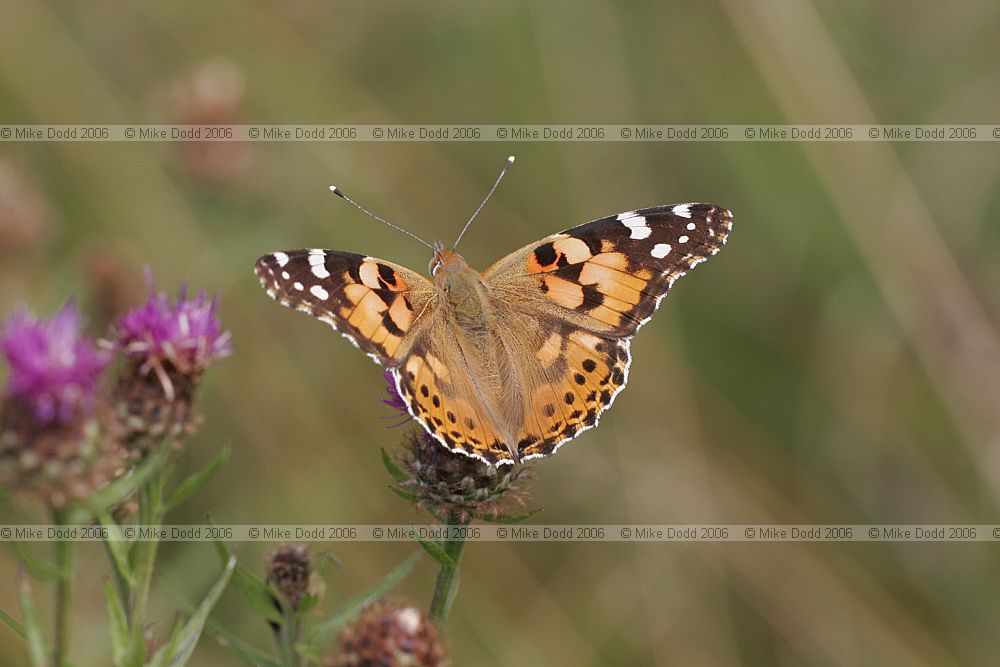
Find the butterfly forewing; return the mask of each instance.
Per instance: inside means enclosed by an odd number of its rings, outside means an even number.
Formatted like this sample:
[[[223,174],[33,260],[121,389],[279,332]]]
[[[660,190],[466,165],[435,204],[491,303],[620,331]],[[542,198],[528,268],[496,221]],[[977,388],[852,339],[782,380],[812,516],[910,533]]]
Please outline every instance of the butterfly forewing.
[[[596,424],[628,379],[630,337],[649,319],[678,277],[716,253],[726,241],[732,222],[730,211],[712,204],[687,204],[653,207],[610,216],[566,230],[518,250],[483,272],[488,285],[513,309],[541,319],[549,336],[522,356],[537,369],[529,383],[527,408],[518,446],[520,458],[550,455],[563,443]]]
[[[376,361],[384,365],[394,365],[406,352],[409,333],[413,330],[434,293],[433,285],[422,276],[401,266],[359,254],[318,249],[305,249],[272,253],[261,257],[256,264],[256,272],[262,285],[270,296],[284,305],[310,314],[330,325]]]
[[[500,260],[484,273],[486,280],[506,294],[540,295],[573,321],[603,334],[616,337],[631,336],[648,320],[677,278],[718,251],[725,242],[732,225],[732,214],[722,207],[710,204],[683,204],[661,206],[622,213],[575,227],[525,247]]]

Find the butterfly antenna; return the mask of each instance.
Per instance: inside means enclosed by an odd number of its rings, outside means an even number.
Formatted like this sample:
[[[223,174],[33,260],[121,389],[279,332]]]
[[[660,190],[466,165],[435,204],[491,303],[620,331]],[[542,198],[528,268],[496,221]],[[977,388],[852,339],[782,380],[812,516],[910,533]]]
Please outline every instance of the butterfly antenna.
[[[428,247],[433,249],[432,245],[423,239],[411,232],[403,228],[388,221],[365,208],[350,198],[345,194],[335,185],[330,185],[331,192],[340,197],[361,211],[392,228],[397,230],[413,238]]]
[[[503,168],[496,181],[482,202],[468,221],[463,228],[461,232],[452,247],[456,248],[470,225],[493,195],[501,181],[510,169],[516,158],[512,155],[508,157]]]

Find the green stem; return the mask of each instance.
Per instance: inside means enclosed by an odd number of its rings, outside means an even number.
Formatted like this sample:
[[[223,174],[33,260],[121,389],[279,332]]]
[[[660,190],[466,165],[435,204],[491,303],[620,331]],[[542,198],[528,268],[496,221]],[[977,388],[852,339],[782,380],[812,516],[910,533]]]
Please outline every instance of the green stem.
[[[129,607],[129,586],[119,570],[107,541],[103,541],[104,548],[113,577],[117,593],[122,604],[122,608],[127,610]]]
[[[53,663],[56,667],[60,667],[64,664],[69,641],[70,619],[70,604],[72,577],[72,543],[65,539],[60,539],[55,542],[55,557],[57,573],[55,597],[55,625],[53,655]],[[66,518],[63,512],[56,510],[53,514],[53,524],[57,526],[64,526]]]
[[[140,542],[140,550],[137,570],[136,585],[128,612],[130,627],[141,634],[144,615],[150,592],[158,546],[158,540]],[[159,526],[162,521],[162,473],[158,473],[139,489],[139,514],[143,524]]]
[[[297,636],[297,625],[294,611],[289,610],[285,610],[283,617],[283,623],[278,634],[278,644],[281,660],[282,667],[298,667],[299,663],[299,657],[295,648],[295,644]]]
[[[429,613],[430,617],[438,627],[442,627],[446,621],[459,584],[459,563],[465,544],[464,534],[455,539],[448,539],[442,546],[444,551],[451,559],[451,565],[442,565],[438,575]],[[444,522],[449,531],[454,527],[464,527],[469,522],[460,520],[455,514],[449,514]]]
[[[145,614],[154,574],[158,545],[158,540],[149,540],[136,542],[136,554],[134,570],[135,578],[126,609],[126,618],[130,635],[127,664],[144,665],[147,648],[145,634]],[[162,494],[164,482],[164,473],[162,467],[138,488],[138,516],[140,525],[157,526],[162,524],[163,515]]]

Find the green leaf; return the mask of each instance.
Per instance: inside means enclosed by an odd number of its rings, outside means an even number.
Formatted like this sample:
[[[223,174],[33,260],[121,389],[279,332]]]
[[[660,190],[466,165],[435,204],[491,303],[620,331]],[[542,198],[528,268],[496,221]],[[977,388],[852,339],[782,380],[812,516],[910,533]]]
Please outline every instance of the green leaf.
[[[442,619],[447,619],[460,586],[461,574],[460,568],[456,567],[452,574],[452,582],[445,599],[441,616],[441,623],[443,626],[444,620]]]
[[[273,656],[253,646],[227,630],[210,618],[206,624],[207,629],[220,643],[232,649],[237,655],[245,660],[252,667],[282,667],[279,661]]]
[[[36,607],[31,592],[30,584],[23,568],[18,568],[17,583],[18,597],[24,622],[25,635],[32,667],[47,667],[49,660],[49,650],[46,645],[39,621]]]
[[[96,492],[85,501],[74,506],[68,515],[66,523],[75,524],[88,523],[91,517],[108,513],[116,506],[129,497],[159,469],[172,450],[172,441],[165,442],[130,472],[114,480],[106,486]]]
[[[382,462],[387,471],[396,482],[402,482],[407,481],[412,478],[387,451],[382,447],[381,452]]]
[[[315,569],[321,577],[325,578],[327,575],[331,564],[335,565],[338,568],[342,568],[342,564],[339,558],[326,549],[317,554]]]
[[[275,602],[275,597],[274,593],[265,581],[249,570],[241,565],[238,565],[233,577],[233,586],[253,609],[257,613],[267,620],[284,626],[284,617]]]
[[[11,546],[18,560],[32,576],[38,579],[49,581],[57,579],[60,575],[57,567],[36,558],[19,543],[11,543]]]
[[[280,610],[275,603],[274,593],[264,580],[248,569],[238,563],[233,576],[233,586],[250,606],[266,620],[284,625],[284,617]],[[213,540],[216,551],[223,563],[227,562],[232,556],[227,546],[220,540]],[[209,524],[215,524],[209,520]]]
[[[5,624],[23,640],[26,640],[27,636],[24,626],[22,625],[5,611],[0,608],[0,620]]]
[[[105,542],[108,551],[112,558],[115,567],[119,575],[131,588],[135,586],[136,582],[134,573],[129,562],[129,554],[130,544],[124,538],[120,527],[106,512],[98,517],[101,525],[108,532],[108,538]]]
[[[213,478],[228,460],[231,451],[229,447],[225,447],[220,452],[207,466],[187,478],[175,489],[166,502],[164,508],[166,512],[181,504]]]
[[[350,598],[327,620],[314,626],[308,635],[305,646],[300,650],[308,657],[319,660],[323,653],[339,630],[357,617],[362,609],[374,601],[386,595],[402,581],[413,569],[422,556],[419,551],[409,557],[373,586]]]
[[[216,539],[212,541],[216,552],[220,559],[221,564],[225,565],[231,556],[230,550],[228,548],[220,539]],[[206,520],[211,526],[215,526],[214,521],[210,515],[205,518]]]
[[[236,567],[236,557],[231,557],[221,575],[206,595],[195,612],[187,622],[172,634],[171,640],[154,655],[148,667],[181,667],[187,663],[193,653],[204,628],[210,612],[221,596]]]
[[[130,640],[126,615],[120,599],[111,581],[105,581],[105,597],[110,629],[112,654],[112,658],[116,667],[126,667]]]
[[[477,515],[476,518],[485,522],[500,524],[513,524],[522,522],[532,517],[543,510],[539,508],[521,514],[513,515],[500,515],[495,517],[487,515]]]
[[[307,594],[300,599],[298,607],[295,612],[300,615],[310,612],[318,603],[320,599],[319,596]]]
[[[413,502],[417,502],[419,498],[415,493],[401,489],[397,487],[393,486],[388,486],[389,490],[395,493],[401,497],[409,501]]]
[[[432,558],[443,566],[453,568],[456,564],[453,558],[448,554],[444,550],[440,545],[435,542],[423,539],[418,536],[416,539],[423,548]]]

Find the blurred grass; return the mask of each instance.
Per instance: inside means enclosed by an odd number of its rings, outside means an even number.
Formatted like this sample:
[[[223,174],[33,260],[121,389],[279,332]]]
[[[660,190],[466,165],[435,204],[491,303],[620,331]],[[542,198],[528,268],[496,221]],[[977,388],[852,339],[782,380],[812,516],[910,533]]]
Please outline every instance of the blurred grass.
[[[386,489],[377,447],[392,447],[400,433],[384,430],[381,376],[375,368],[325,327],[270,303],[251,274],[252,261],[266,250],[315,245],[370,252],[423,270],[426,249],[359,215],[325,192],[332,181],[381,214],[425,237],[451,239],[484,193],[507,153],[519,163],[462,245],[474,267],[557,229],[622,210],[669,201],[716,201],[736,213],[732,242],[716,259],[683,281],[635,344],[631,384],[601,425],[538,466],[533,505],[546,509],[535,521],[558,523],[920,522],[981,523],[997,521],[1000,355],[997,335],[1000,167],[992,144],[730,144],[254,144],[251,171],[224,186],[194,178],[172,144],[4,144],[0,157],[19,166],[45,195],[53,231],[44,245],[0,265],[0,307],[24,300],[49,313],[70,294],[93,297],[87,269],[101,255],[135,268],[148,262],[166,287],[184,280],[218,293],[238,354],[209,377],[202,407],[208,422],[185,456],[193,469],[230,443],[234,457],[216,481],[173,516],[175,521],[290,523],[401,523],[418,517]],[[695,5],[610,3],[350,5],[314,3],[92,3],[6,2],[0,27],[0,105],[3,123],[168,122],[170,83],[221,57],[246,78],[241,122],[418,123],[991,122],[1000,101],[995,3],[974,3],[962,12],[934,4],[725,2]],[[458,665],[877,664],[990,664],[995,650],[1000,566],[992,544],[795,545],[501,544],[471,544],[448,633]],[[156,612],[165,630],[175,609],[205,588],[218,568],[209,544],[165,546]],[[107,573],[99,548],[80,549],[74,656],[80,665],[107,663],[100,580]],[[328,596],[335,601],[362,589],[409,553],[409,545],[332,545],[345,566],[330,577]],[[245,637],[263,637],[262,624],[230,593],[216,618]],[[429,601],[433,572],[425,563],[399,592],[422,603]],[[227,651],[205,640],[195,665],[237,665]],[[0,605],[13,610],[13,557],[3,553]],[[9,633],[0,634],[0,663],[23,664],[23,650]],[[3,521],[35,520],[34,508],[10,508]],[[244,563],[259,562],[267,548],[242,544]]]

